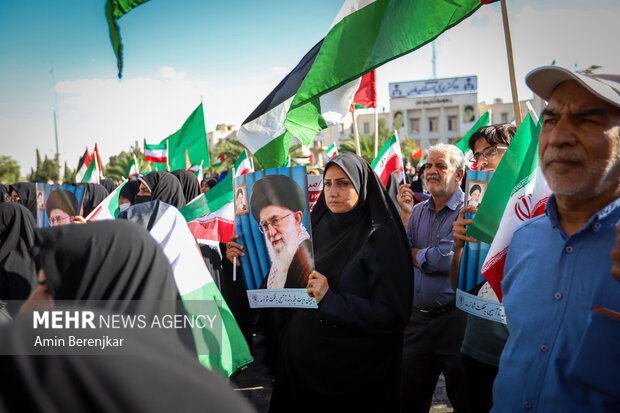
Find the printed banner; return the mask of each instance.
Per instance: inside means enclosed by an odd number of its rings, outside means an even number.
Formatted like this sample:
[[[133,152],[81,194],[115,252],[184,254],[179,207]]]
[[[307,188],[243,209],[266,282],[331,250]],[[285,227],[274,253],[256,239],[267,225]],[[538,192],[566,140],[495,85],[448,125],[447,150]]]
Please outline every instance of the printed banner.
[[[311,174],[307,175],[308,185],[309,207],[310,211],[312,211],[323,189],[323,175],[314,175]]]
[[[73,218],[80,214],[85,187],[62,185],[51,185],[43,183],[36,183],[36,206],[37,210],[36,219],[36,223],[39,228],[73,223]]]
[[[298,289],[305,291],[309,276],[314,267],[311,232],[308,184],[305,166],[296,166],[271,169],[238,176],[233,181],[235,220],[235,231],[240,237],[237,242],[243,245],[245,254],[240,261],[248,292],[249,301],[252,308],[263,307],[295,307],[316,308],[316,301],[303,298]],[[270,294],[266,296],[261,290],[269,290]]]

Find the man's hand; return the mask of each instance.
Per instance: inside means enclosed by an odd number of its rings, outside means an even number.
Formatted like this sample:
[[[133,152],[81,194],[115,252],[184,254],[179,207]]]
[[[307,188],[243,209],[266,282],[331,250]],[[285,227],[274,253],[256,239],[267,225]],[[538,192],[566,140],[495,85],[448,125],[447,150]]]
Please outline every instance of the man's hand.
[[[325,295],[329,289],[327,278],[318,272],[313,270],[309,277],[309,281],[307,287],[307,292],[310,297],[315,298],[318,305],[322,299]]]
[[[464,234],[467,230],[466,226],[473,224],[473,219],[465,219],[464,216],[466,212],[477,213],[477,207],[472,206],[468,206],[460,210],[457,220],[453,223],[454,249],[463,249],[465,241],[472,242],[477,242],[477,240]]]
[[[401,208],[401,219],[406,229],[411,216],[414,204],[414,194],[411,189],[409,184],[401,184],[398,191],[397,198],[398,203]]]
[[[246,255],[242,251],[244,245],[231,241],[240,237],[238,236],[240,235],[234,234],[230,237],[230,242],[226,243],[226,256],[231,263],[234,262],[235,257],[240,257]],[[240,260],[241,259],[237,258],[236,265],[240,267]]]
[[[76,223],[87,223],[87,222],[84,217],[80,216],[74,216],[73,218],[73,222]]]
[[[611,271],[612,275],[615,277],[618,282],[620,282],[620,221],[616,227],[617,236],[616,239],[616,244],[615,248],[613,248],[611,252],[611,256],[613,264]]]

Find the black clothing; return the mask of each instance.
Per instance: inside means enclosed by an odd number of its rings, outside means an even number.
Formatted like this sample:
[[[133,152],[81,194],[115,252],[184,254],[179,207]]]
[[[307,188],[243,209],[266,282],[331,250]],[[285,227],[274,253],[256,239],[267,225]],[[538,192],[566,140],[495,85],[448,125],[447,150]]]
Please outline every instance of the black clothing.
[[[292,260],[287,272],[287,277],[283,288],[305,288],[308,282],[309,276],[313,269],[312,264],[312,240],[304,240],[298,247]],[[267,287],[269,273],[264,279],[260,287],[262,289],[268,288]]]
[[[17,192],[21,200],[21,204],[27,208],[31,212],[32,216],[36,219],[36,187],[35,183],[29,182],[20,182],[9,186],[9,194],[14,190]]]
[[[28,210],[22,205],[12,202],[0,203],[0,300],[25,300],[37,285],[37,277],[34,263],[29,254],[29,249],[34,243],[35,222]],[[19,309],[11,306],[7,309],[13,314],[17,313]]]
[[[121,189],[119,195],[129,200],[132,205],[135,203],[135,198],[137,194],[139,191],[139,182],[135,180],[131,180],[133,181],[128,181]]]
[[[9,193],[9,188],[7,185],[1,184],[0,185],[0,203],[1,203],[6,201],[6,197]]]
[[[181,185],[184,196],[187,204],[188,203],[201,194],[200,187],[196,175],[190,171],[186,170],[179,169],[171,172],[179,181]]]
[[[105,178],[101,180],[100,183],[108,192],[108,194],[112,193],[115,190],[116,186],[115,182],[110,178]]]
[[[498,367],[477,360],[463,353],[463,364],[464,368],[471,413],[485,413],[490,411],[492,406],[492,390],[494,381],[498,371]]]
[[[151,200],[160,200],[170,205],[174,206],[178,209],[182,209],[186,204],[186,200],[179,180],[170,173],[161,171],[154,171],[139,179],[142,182],[150,189],[151,195]]]
[[[321,408],[333,411],[396,411],[398,406],[403,330],[410,313],[413,291],[413,266],[404,228],[384,186],[366,161],[352,154],[344,154],[336,157],[327,164],[325,171],[336,164],[346,173],[357,191],[359,199],[355,208],[349,212],[337,214],[327,208],[324,192],[320,196],[312,213],[314,253],[316,270],[328,278],[329,289],[316,310],[306,309],[294,310],[283,339],[270,411],[275,412],[295,410],[313,412]]]
[[[82,208],[83,212],[81,216],[86,217],[109,195],[106,189],[102,185],[98,184],[90,183],[80,185],[85,187],[84,194],[82,200]]]

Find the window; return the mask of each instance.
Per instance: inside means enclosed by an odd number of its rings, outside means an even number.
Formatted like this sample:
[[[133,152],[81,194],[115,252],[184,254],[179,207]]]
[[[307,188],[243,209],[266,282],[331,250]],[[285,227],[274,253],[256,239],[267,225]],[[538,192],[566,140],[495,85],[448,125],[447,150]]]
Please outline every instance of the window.
[[[449,131],[453,131],[457,130],[457,116],[448,116],[448,129]]]
[[[419,118],[414,118],[416,119],[410,119],[411,132],[414,133],[420,133],[420,122]]]
[[[364,122],[363,125],[363,133],[364,135],[368,135],[370,131],[370,126],[369,122]]]
[[[502,113],[501,114],[501,123],[508,123],[508,113],[504,112]]]
[[[431,117],[433,118],[429,118],[429,132],[438,132],[438,118],[436,117]]]
[[[429,139],[430,146],[433,146],[438,144],[439,143],[439,139],[435,138],[433,139]]]

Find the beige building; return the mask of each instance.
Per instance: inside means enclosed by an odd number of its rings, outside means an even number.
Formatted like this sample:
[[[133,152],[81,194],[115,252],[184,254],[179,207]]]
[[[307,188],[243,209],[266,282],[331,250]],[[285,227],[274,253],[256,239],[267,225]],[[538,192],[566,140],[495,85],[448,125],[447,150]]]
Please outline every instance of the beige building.
[[[207,133],[207,139],[209,148],[214,148],[221,140],[225,139],[229,139],[235,137],[238,130],[239,129],[237,125],[227,124],[217,124],[215,130]]]
[[[497,98],[490,104],[483,102],[478,103],[479,112],[484,113],[489,110],[491,111],[491,123],[495,124],[498,123],[512,123],[515,119],[512,102],[504,102],[501,98]],[[533,99],[525,100],[520,100],[520,107],[524,117],[528,112],[528,102],[531,106],[539,117],[546,105],[545,101],[535,94]]]

